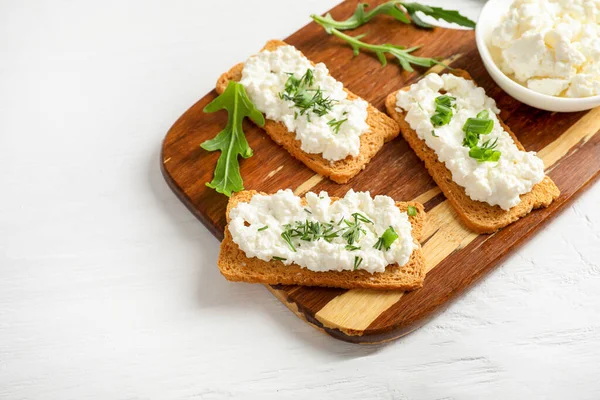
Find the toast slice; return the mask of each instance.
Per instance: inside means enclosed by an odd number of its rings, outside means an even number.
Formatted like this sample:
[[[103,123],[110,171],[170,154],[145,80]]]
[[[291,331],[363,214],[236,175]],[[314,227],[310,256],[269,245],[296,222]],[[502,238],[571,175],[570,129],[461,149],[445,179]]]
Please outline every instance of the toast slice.
[[[291,155],[302,162],[308,167],[320,175],[328,177],[335,182],[341,184],[347,182],[362,170],[382,147],[387,142],[398,136],[399,132],[399,127],[392,119],[369,104],[367,122],[371,130],[360,136],[360,154],[355,157],[348,156],[344,159],[333,162],[323,158],[321,154],[311,154],[304,152],[301,148],[301,142],[295,139],[295,133],[288,131],[284,124],[267,119],[263,128],[274,141],[285,148]],[[220,76],[216,85],[216,91],[220,94],[225,90],[229,80],[240,81],[244,64],[240,63],[236,65],[227,72]],[[277,40],[270,40],[261,51],[266,50],[272,51],[278,47],[287,45],[287,43]],[[349,99],[355,99],[359,97],[345,89]]]
[[[358,288],[412,290],[422,287],[425,274],[425,264],[420,245],[414,250],[407,264],[401,267],[397,265],[389,265],[384,272],[372,274],[364,270],[350,271],[333,271],[317,272],[292,264],[287,266],[276,260],[266,262],[256,258],[248,258],[232,239],[228,226],[226,226],[218,260],[218,267],[227,280],[253,283],[316,286],[321,286],[351,289]],[[399,202],[395,204],[404,212],[410,204],[417,208],[417,216],[408,216],[412,226],[412,234],[417,243],[422,234],[426,216],[423,205],[415,202]],[[234,194],[229,201],[227,209],[227,223],[230,212],[239,202],[248,202],[258,191],[243,191]],[[332,201],[338,200],[332,197]]]
[[[425,164],[428,171],[457,212],[464,224],[470,229],[478,233],[491,233],[506,226],[531,212],[534,208],[547,207],[560,195],[560,191],[552,180],[547,176],[539,183],[534,186],[531,191],[520,196],[521,202],[509,210],[504,210],[498,206],[492,206],[487,203],[473,200],[467,195],[464,189],[453,181],[451,172],[446,168],[444,163],[439,161],[434,150],[427,146],[405,120],[406,112],[399,112],[396,107],[396,91],[386,97],[386,106],[388,113],[400,126],[402,135],[417,155]],[[503,128],[509,133],[520,150],[525,150],[515,135],[505,123],[498,117]],[[466,79],[473,80],[471,76],[465,70],[452,70],[453,74]],[[409,90],[408,86],[400,90]]]

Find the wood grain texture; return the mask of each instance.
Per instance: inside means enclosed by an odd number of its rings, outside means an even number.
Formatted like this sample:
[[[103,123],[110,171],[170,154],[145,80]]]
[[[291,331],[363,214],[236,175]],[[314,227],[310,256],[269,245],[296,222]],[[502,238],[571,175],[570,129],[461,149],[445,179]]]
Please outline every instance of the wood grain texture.
[[[557,114],[533,109],[517,102],[496,86],[485,71],[476,49],[473,32],[438,29],[426,31],[399,24],[388,18],[380,18],[374,24],[358,29],[355,33],[369,32],[368,41],[424,46],[419,55],[444,57],[455,67],[467,70],[498,104],[503,119],[516,133],[525,148],[540,152],[550,176],[561,190],[561,196],[549,208],[535,211],[525,218],[492,235],[475,235],[462,226],[428,174],[421,162],[401,138],[388,143],[360,174],[345,185],[338,185],[315,174],[273,142],[258,128],[246,122],[244,128],[255,156],[240,163],[245,188],[269,192],[289,187],[298,194],[326,189],[333,196],[342,195],[350,188],[388,195],[397,200],[417,199],[424,203],[432,218],[423,244],[429,270],[424,288],[410,293],[382,292],[281,286],[269,289],[295,313],[316,327],[339,339],[360,343],[372,343],[394,339],[417,328],[489,271],[549,220],[576,195],[599,175],[600,113],[598,109],[585,113]],[[168,183],[179,197],[216,237],[223,238],[227,198],[204,186],[211,178],[218,154],[205,152],[198,146],[205,140],[214,136],[226,122],[226,113],[204,114],[201,109],[217,96],[214,90],[190,108],[174,125],[166,136],[162,151],[162,169]],[[425,70],[408,73],[393,64],[382,68],[376,59],[366,54],[353,58],[351,49],[335,38],[327,35],[316,24],[310,24],[284,40],[298,48],[314,62],[325,62],[333,76],[344,83],[347,88],[382,110],[386,95],[416,80]],[[348,1],[331,10],[335,18],[346,18],[355,9],[356,1]],[[348,311],[357,307],[370,312]]]

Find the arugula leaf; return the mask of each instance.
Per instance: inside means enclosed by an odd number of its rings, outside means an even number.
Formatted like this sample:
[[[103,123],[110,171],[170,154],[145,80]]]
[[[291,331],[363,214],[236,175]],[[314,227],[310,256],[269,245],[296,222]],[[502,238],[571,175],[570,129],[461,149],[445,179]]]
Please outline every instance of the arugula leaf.
[[[434,58],[420,57],[410,54],[421,47],[417,46],[409,48],[391,44],[386,44],[376,45],[363,42],[359,40],[366,36],[365,34],[354,36],[354,37],[343,33],[334,27],[326,24],[322,17],[312,15],[313,20],[323,27],[329,33],[349,43],[353,50],[354,56],[358,55],[361,49],[373,52],[377,57],[383,66],[387,65],[387,61],[386,54],[390,54],[396,58],[403,69],[409,72],[415,71],[411,65],[416,65],[426,67],[430,67],[437,64],[447,67],[446,65]]]
[[[359,3],[353,15],[344,21],[337,21],[332,18],[331,14],[328,13],[323,17],[315,15],[310,16],[314,19],[317,19],[324,23],[326,26],[335,28],[339,30],[346,30],[358,28],[368,22],[377,15],[388,15],[393,17],[399,21],[410,25],[410,19],[406,16],[405,12],[396,6],[402,2],[394,0],[382,4],[369,11],[365,12],[365,10],[369,5],[365,3]],[[325,28],[329,34],[330,32]]]
[[[432,28],[433,26],[422,20],[416,13],[418,11],[437,19],[442,19],[448,22],[452,22],[467,27],[474,28],[476,23],[463,16],[458,11],[448,10],[437,7],[432,7],[416,3],[406,3],[396,0],[391,0],[376,7],[369,11],[365,11],[369,4],[364,3],[359,3],[353,15],[347,19],[342,21],[337,21],[328,13],[323,17],[316,15],[310,15],[313,19],[321,24],[330,35],[332,28],[343,30],[355,29],[365,24],[378,15],[388,15],[405,24],[410,24],[411,20],[416,25],[423,28]],[[411,19],[407,17],[406,13],[408,13]]]
[[[429,6],[417,3],[401,3],[402,5],[407,11],[413,23],[420,27],[429,29],[434,27],[434,26],[422,20],[417,14],[418,10],[427,15],[437,19],[441,19],[447,22],[453,23],[470,28],[475,28],[476,23],[466,17],[461,15],[458,11],[450,10],[446,10],[442,8]]]
[[[256,109],[247,95],[243,85],[230,80],[226,90],[205,107],[203,111],[207,113],[212,113],[224,109],[228,111],[228,121],[226,127],[215,137],[202,143],[201,147],[208,151],[221,151],[214,173],[213,179],[207,186],[229,197],[235,192],[243,190],[243,181],[241,177],[239,168],[238,155],[248,159],[253,153],[249,146],[243,131],[242,122],[245,117],[249,118],[262,128],[264,124],[264,118],[261,112]]]

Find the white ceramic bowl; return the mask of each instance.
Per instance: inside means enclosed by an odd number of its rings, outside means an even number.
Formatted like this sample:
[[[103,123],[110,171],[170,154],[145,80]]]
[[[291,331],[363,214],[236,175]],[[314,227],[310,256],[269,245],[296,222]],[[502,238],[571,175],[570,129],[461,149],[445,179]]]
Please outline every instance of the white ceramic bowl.
[[[511,5],[512,1],[502,0],[489,0],[482,9],[476,28],[476,43],[481,57],[488,72],[497,84],[508,94],[521,102],[536,108],[549,111],[560,112],[571,112],[588,110],[600,105],[600,96],[596,96],[583,98],[565,98],[550,96],[536,92],[521,85],[506,76],[495,63],[490,53],[488,46],[491,35],[495,27],[498,26],[502,18],[506,13]]]

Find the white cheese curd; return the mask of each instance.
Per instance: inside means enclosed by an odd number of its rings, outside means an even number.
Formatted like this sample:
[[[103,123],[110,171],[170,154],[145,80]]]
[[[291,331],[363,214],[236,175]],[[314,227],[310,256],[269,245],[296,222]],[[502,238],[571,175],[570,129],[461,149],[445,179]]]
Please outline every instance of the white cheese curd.
[[[258,110],[264,113],[268,119],[284,123],[289,132],[295,132],[297,140],[301,141],[301,148],[305,153],[322,154],[323,158],[333,162],[351,156],[358,156],[360,152],[360,136],[370,130],[367,121],[367,102],[361,99],[349,100],[342,84],[329,75],[327,67],[321,62],[313,67],[309,60],[292,46],[282,46],[273,51],[263,51],[251,57],[245,62],[240,83],[244,86],[250,98]],[[320,88],[324,96],[334,101],[333,107],[326,115],[320,116],[311,111],[301,116],[292,100],[285,100],[280,97],[291,74],[299,79],[303,77],[309,68],[314,71],[314,83],[312,89]],[[337,132],[328,122],[334,120],[338,121],[348,119],[340,125]]]
[[[415,84],[407,91],[398,91],[396,104],[399,111],[407,111],[406,120],[419,136],[437,155],[452,174],[453,181],[464,188],[467,195],[473,200],[485,202],[493,206],[497,205],[506,210],[520,203],[520,195],[528,192],[544,178],[544,166],[542,160],[533,153],[519,150],[510,135],[502,128],[496,115],[499,113],[494,100],[486,95],[483,88],[478,87],[471,81],[450,74],[440,75],[431,73]],[[486,140],[497,141],[496,150],[501,151],[499,162],[480,162],[469,156],[469,148],[463,145],[465,134],[462,129],[468,118],[475,118],[477,114],[484,110],[488,110],[490,119],[494,121],[493,129],[489,134],[480,136],[479,146]],[[436,109],[435,98],[443,93],[456,98],[452,118],[447,125],[435,128],[430,120]]]
[[[384,271],[387,265],[396,263],[401,266],[407,263],[415,246],[411,233],[412,228],[406,212],[402,212],[396,207],[393,199],[387,196],[377,196],[373,199],[368,192],[355,192],[351,190],[342,198],[332,203],[326,192],[305,194],[307,205],[301,205],[301,200],[288,189],[279,191],[272,195],[254,195],[249,203],[240,203],[230,211],[229,229],[233,240],[248,257],[256,257],[264,261],[270,261],[275,257],[281,259],[285,265],[295,264],[313,271],[332,271],[354,270],[356,257],[362,259],[358,268],[372,273]],[[343,231],[329,242],[321,238],[314,241],[307,241],[296,238],[291,239],[296,251],[292,250],[288,243],[281,236],[286,224],[295,225],[296,222],[315,221],[334,224],[334,231],[346,228],[343,219],[353,223],[352,213],[359,213],[373,223],[361,222],[361,227],[364,231],[353,245],[361,248],[353,251],[346,250],[348,243],[342,236]],[[398,237],[387,251],[374,248],[378,240],[391,225]]]
[[[537,92],[553,96],[572,97],[585,97],[600,95],[600,0],[515,0],[500,24],[492,33],[490,43],[490,50],[497,64],[506,75],[521,84]]]

